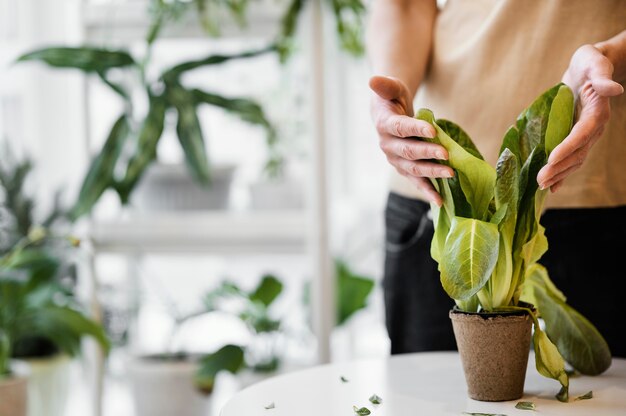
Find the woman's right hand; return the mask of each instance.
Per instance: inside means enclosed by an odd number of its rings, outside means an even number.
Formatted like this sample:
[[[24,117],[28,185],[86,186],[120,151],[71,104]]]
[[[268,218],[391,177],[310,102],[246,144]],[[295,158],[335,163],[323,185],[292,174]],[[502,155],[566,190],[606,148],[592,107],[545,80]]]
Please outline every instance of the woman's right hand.
[[[406,85],[398,79],[380,76],[375,76],[370,79],[369,84],[374,93],[371,104],[371,115],[378,133],[380,147],[385,154],[390,164],[402,175],[406,177],[432,202],[441,207],[442,201],[441,197],[432,186],[429,178],[449,178],[454,176],[454,172],[451,168],[432,161],[432,159],[447,160],[448,154],[445,148],[436,144],[413,139],[417,137],[433,138],[436,134],[435,129],[427,122],[413,118],[412,97]]]

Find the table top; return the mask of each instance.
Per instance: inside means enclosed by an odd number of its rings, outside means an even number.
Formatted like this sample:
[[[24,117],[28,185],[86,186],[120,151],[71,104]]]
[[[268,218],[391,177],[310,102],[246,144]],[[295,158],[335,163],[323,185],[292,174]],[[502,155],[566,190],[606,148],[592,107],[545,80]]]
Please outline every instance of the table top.
[[[465,381],[458,353],[454,352],[438,352],[400,355],[385,359],[330,364],[275,377],[252,386],[235,395],[222,409],[221,416],[318,416],[322,415],[354,416],[353,406],[369,408],[372,416],[437,415],[461,415],[465,412],[528,416],[534,413],[514,408],[517,401],[501,402],[480,402],[467,398]],[[561,403],[553,397],[559,390],[558,382],[540,376],[534,367],[534,356],[530,356],[525,385],[525,396],[518,401],[532,401],[536,406],[536,414],[543,416],[553,415],[580,416],[626,416],[626,359],[614,359],[611,368],[598,377],[578,376],[570,379],[570,403]],[[368,400],[374,393],[383,399],[382,404],[374,406]],[[572,400],[592,390],[593,398],[589,400]]]

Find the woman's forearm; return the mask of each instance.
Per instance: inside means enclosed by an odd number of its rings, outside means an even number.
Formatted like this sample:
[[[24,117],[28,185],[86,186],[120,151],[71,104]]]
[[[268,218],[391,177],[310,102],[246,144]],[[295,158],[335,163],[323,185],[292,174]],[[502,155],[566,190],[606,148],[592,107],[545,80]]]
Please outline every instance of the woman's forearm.
[[[371,9],[367,37],[367,44],[368,54],[376,74],[395,77],[403,81],[408,87],[413,97],[414,96],[426,72],[431,51],[434,23],[437,12],[436,0],[374,0]]]
[[[626,81],[626,30],[625,30],[615,36],[605,41],[593,45],[600,50],[612,63],[614,67],[613,79],[617,82],[624,84]]]

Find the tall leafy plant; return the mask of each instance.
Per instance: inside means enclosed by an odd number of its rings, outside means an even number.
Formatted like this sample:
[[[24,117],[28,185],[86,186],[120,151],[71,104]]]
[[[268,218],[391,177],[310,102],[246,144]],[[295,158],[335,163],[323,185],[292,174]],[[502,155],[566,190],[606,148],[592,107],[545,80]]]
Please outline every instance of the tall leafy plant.
[[[592,324],[565,302],[565,297],[549,279],[546,269],[537,263],[548,248],[545,230],[539,221],[548,191],[539,189],[536,179],[538,172],[545,164],[550,153],[571,131],[574,112],[574,99],[571,90],[565,84],[558,84],[545,92],[520,114],[516,122],[505,134],[495,170],[485,161],[467,133],[459,126],[448,120],[436,120],[431,110],[421,109],[415,116],[432,124],[437,133],[435,138],[426,140],[442,145],[449,152],[449,160],[442,162],[455,170],[455,176],[450,179],[435,179],[431,181],[444,200],[441,207],[432,204],[435,230],[430,253],[437,262],[443,287],[462,312],[495,312],[526,309],[534,321],[534,345],[537,369],[542,375],[558,380],[563,387],[556,398],[567,402],[569,382],[563,356],[575,368],[585,374],[598,374],[610,367],[611,355],[607,343]],[[545,332],[538,326],[537,315],[542,317],[546,324]],[[537,312],[531,311],[525,303],[534,304]]]
[[[180,79],[194,69],[215,66],[229,61],[253,58],[267,53],[278,52],[284,61],[292,50],[299,17],[307,0],[290,0],[281,20],[278,38],[267,47],[230,55],[212,55],[205,58],[181,63],[167,69],[154,79],[147,79],[147,68],[151,65],[152,47],[164,26],[187,14],[194,7],[203,26],[210,35],[218,35],[221,17],[228,14],[241,25],[245,25],[249,0],[170,0],[151,0],[150,7],[152,22],[145,36],[146,54],[137,58],[124,49],[117,50],[93,47],[50,47],[29,52],[19,57],[18,62],[39,61],[52,67],[78,69],[86,74],[95,75],[125,102],[124,111],[116,119],[101,150],[92,161],[83,182],[76,202],[68,215],[73,221],[88,213],[107,189],[115,189],[123,205],[128,202],[130,195],[148,166],[157,158],[157,147],[164,130],[166,114],[171,111],[177,115],[176,133],[191,175],[199,184],[208,185],[211,179],[205,139],[198,115],[198,108],[207,105],[223,109],[246,122],[265,128],[270,157],[265,166],[270,174],[276,175],[282,170],[283,158],[277,150],[277,133],[260,104],[254,100],[243,97],[226,97],[214,92],[187,88]],[[365,9],[361,0],[328,0],[333,10],[342,47],[356,55],[362,54],[362,19]],[[133,74],[149,103],[147,113],[137,115],[130,92],[132,88],[117,81],[112,74],[121,71]]]

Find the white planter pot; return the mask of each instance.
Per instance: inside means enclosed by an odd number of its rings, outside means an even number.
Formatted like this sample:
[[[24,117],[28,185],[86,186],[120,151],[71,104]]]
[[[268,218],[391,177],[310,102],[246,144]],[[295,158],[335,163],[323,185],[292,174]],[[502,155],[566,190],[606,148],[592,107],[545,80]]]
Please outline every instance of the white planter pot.
[[[193,376],[197,368],[197,363],[192,360],[186,359],[175,360],[171,359],[165,360],[148,357],[138,357],[130,359],[127,367],[135,404],[136,416],[210,416],[211,408],[211,396],[202,393],[194,386]]]
[[[151,165],[147,170],[131,196],[131,205],[140,211],[155,212],[183,210],[191,211],[196,210],[215,210],[228,208],[233,174],[235,169],[235,165],[214,166],[211,171],[211,184],[205,187],[195,182],[185,165],[177,164],[161,164],[157,163]]]
[[[281,180],[273,181],[257,182],[250,185],[251,203],[251,208],[255,210],[295,210],[302,209],[304,205],[303,196],[303,187],[302,183],[295,181]]]
[[[28,364],[30,373],[28,381],[28,416],[63,416],[68,399],[71,364],[71,358],[65,355],[58,355],[48,358],[36,358],[23,360]]]
[[[11,366],[13,374],[7,378],[0,379],[0,415],[21,416],[27,416],[27,408],[28,374],[27,365],[23,363],[13,362]]]

